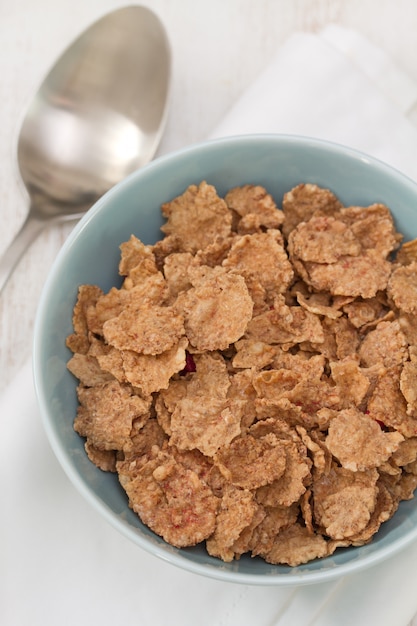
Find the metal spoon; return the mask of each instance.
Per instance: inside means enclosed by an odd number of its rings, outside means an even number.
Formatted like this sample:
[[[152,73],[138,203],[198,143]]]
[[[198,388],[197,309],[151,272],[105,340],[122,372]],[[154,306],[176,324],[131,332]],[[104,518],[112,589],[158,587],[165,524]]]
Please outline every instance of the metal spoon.
[[[143,6],[130,6],[109,13],[91,26],[64,52],[42,83],[29,108],[21,128],[17,149],[17,156],[20,172],[30,198],[30,210],[22,227],[0,261],[0,293],[18,261],[29,245],[49,222],[79,218],[106,191],[130,173],[152,159],[159,143],[166,120],[171,66],[170,48],[164,28],[155,14]]]

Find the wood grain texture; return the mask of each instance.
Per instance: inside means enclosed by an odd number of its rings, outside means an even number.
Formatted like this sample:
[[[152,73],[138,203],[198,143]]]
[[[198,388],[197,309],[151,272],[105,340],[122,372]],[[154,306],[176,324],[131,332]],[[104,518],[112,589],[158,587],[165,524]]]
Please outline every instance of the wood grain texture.
[[[142,2],[159,13],[168,31],[173,53],[173,84],[170,113],[165,134],[158,153],[163,154],[205,138],[232,104],[265,66],[275,51],[289,35],[298,30],[314,32],[331,22],[354,28],[392,55],[395,60],[417,80],[417,56],[415,52],[415,35],[417,23],[417,5],[414,0],[348,0],[200,0],[149,0]],[[108,10],[124,4],[121,0],[41,0],[35,6],[31,0],[17,0],[13,3],[0,3],[0,39],[2,46],[0,65],[0,254],[4,251],[23,221],[28,207],[25,192],[20,183],[15,156],[15,149],[18,131],[25,109],[34,91],[57,55],[83,28]],[[71,227],[67,225],[47,228],[23,258],[0,299],[0,390],[6,386],[21,365],[30,355],[36,307],[48,271]]]

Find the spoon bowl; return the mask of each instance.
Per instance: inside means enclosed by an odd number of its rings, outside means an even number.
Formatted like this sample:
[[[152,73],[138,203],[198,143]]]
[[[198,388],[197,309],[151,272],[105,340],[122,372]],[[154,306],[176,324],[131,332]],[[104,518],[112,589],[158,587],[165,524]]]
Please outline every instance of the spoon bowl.
[[[20,174],[30,197],[30,209],[24,224],[0,261],[0,292],[20,257],[40,231],[50,222],[80,218],[108,189],[152,159],[158,146],[166,122],[171,62],[169,43],[164,29],[158,17],[148,8],[140,6],[128,6],[105,15],[80,35],[61,56],[44,80],[29,107],[22,125],[17,146],[17,157]]]

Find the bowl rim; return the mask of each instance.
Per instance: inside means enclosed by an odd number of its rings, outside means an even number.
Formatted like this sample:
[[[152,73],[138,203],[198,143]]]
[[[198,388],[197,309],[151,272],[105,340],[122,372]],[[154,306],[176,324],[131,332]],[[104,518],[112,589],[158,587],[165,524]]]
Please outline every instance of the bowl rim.
[[[379,159],[359,150],[332,141],[299,135],[268,133],[236,135],[206,140],[181,148],[157,158],[130,174],[100,197],[72,230],[57,255],[46,278],[38,304],[34,326],[32,364],[33,381],[42,424],[50,445],[59,463],[72,484],[93,508],[114,528],[140,548],[162,560],[192,573],[225,582],[260,586],[292,586],[317,584],[326,582],[367,569],[397,554],[417,539],[417,526],[405,535],[395,539],[381,550],[362,556],[360,560],[335,565],[333,569],[298,572],[291,568],[285,573],[263,575],[222,569],[222,561],[218,566],[192,561],[168,544],[160,545],[153,543],[121,521],[109,507],[87,486],[70,461],[58,435],[51,426],[50,410],[44,391],[40,340],[43,316],[52,283],[59,272],[68,251],[80,232],[87,226],[90,221],[120,190],[154,169],[177,159],[200,151],[219,148],[223,145],[249,146],[258,142],[273,142],[281,146],[297,144],[315,149],[333,152],[368,164],[396,178],[399,183],[412,190],[417,198],[417,183],[401,171]]]

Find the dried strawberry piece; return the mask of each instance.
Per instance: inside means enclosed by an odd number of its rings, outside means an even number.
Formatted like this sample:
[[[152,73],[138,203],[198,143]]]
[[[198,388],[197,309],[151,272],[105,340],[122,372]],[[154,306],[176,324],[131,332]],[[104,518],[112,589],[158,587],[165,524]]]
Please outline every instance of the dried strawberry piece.
[[[185,366],[183,370],[181,370],[180,375],[185,375],[189,373],[193,373],[196,372],[196,365],[193,357],[187,350],[186,353],[186,362]]]

